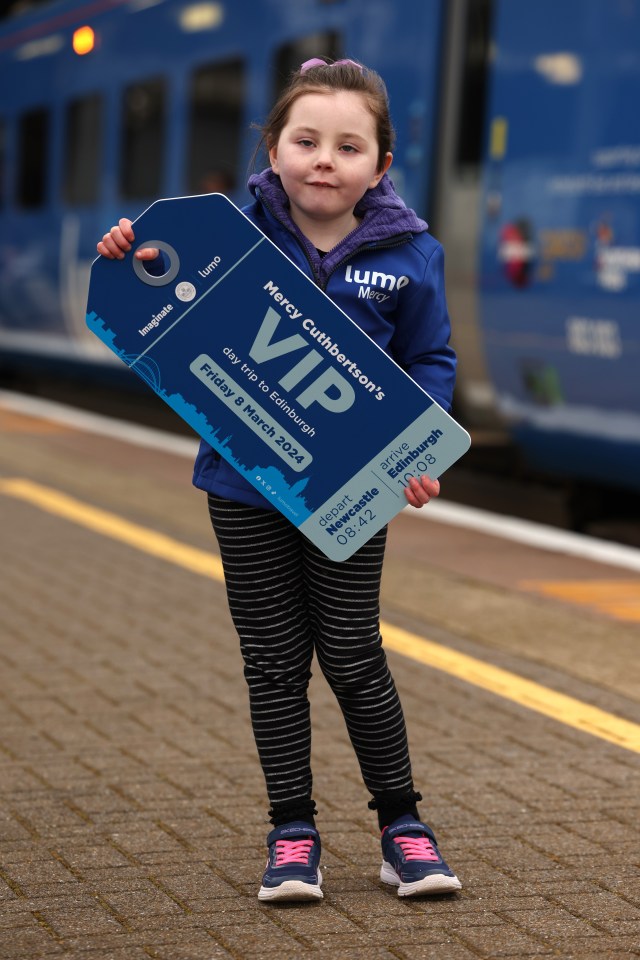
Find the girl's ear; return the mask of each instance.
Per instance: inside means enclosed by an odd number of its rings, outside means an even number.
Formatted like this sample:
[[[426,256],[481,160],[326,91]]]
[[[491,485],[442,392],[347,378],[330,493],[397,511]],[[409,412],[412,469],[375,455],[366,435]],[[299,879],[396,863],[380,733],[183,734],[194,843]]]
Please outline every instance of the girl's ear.
[[[389,152],[385,156],[382,168],[369,183],[368,189],[373,189],[380,181],[391,165],[393,160],[393,154]]]
[[[274,146],[269,149],[268,156],[269,154],[269,160],[272,170],[275,174],[279,173],[278,167],[277,156],[277,146]]]

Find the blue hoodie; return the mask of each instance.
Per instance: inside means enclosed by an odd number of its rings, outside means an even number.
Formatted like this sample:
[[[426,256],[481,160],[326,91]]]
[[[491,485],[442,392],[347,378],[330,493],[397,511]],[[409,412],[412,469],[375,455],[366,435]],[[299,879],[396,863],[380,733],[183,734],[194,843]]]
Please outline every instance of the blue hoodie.
[[[366,192],[353,213],[361,220],[360,225],[323,257],[291,220],[288,198],[277,175],[268,170],[250,178],[249,187],[256,199],[243,209],[244,214],[305,273],[317,283],[337,305],[417,383],[446,410],[450,410],[456,369],[455,353],[449,345],[450,327],[444,288],[444,263],[442,246],[427,232],[427,226],[398,196],[386,174],[375,188]],[[275,509],[257,490],[207,443],[202,440],[195,464],[193,482],[195,486],[218,496],[266,509]]]

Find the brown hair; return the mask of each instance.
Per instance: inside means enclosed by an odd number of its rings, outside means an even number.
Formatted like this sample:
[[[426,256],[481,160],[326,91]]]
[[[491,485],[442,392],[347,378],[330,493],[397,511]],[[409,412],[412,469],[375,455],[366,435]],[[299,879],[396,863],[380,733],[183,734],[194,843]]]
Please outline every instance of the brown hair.
[[[298,70],[291,75],[288,83],[278,98],[264,124],[260,126],[261,138],[255,152],[254,161],[263,146],[268,151],[277,144],[282,131],[286,125],[292,106],[299,97],[309,92],[335,92],[342,91],[357,92],[364,96],[375,122],[379,152],[377,170],[382,170],[387,152],[392,152],[395,142],[395,133],[390,116],[388,94],[383,80],[375,71],[351,62],[335,62],[325,59],[325,65],[312,66],[304,72]]]

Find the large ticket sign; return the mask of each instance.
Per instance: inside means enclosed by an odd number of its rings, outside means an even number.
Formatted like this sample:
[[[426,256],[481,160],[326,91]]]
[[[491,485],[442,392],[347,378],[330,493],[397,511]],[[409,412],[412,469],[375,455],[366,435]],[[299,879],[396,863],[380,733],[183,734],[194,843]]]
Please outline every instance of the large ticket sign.
[[[331,559],[345,560],[407,504],[403,490],[411,476],[427,474],[436,479],[469,448],[470,436],[369,338],[222,194],[161,200],[149,207],[134,224],[136,242],[123,261],[98,258],[92,266],[87,317],[88,327],[135,372],[204,439]],[[164,273],[158,277],[132,255],[139,247],[158,247],[162,253]]]

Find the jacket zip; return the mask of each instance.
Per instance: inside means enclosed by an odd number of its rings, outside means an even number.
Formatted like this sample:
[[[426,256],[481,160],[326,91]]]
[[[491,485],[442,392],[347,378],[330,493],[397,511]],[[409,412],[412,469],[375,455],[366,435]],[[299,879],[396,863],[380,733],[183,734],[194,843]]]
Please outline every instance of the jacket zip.
[[[401,246],[410,241],[413,237],[413,233],[407,232],[407,233],[388,238],[386,241],[375,241],[369,244],[365,244],[353,251],[345,257],[334,266],[323,284],[316,283],[325,292],[329,281],[338,268],[349,262],[355,256],[365,250],[377,250],[388,249]]]

